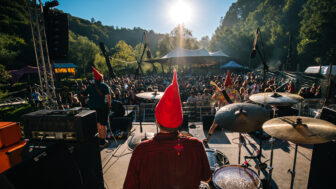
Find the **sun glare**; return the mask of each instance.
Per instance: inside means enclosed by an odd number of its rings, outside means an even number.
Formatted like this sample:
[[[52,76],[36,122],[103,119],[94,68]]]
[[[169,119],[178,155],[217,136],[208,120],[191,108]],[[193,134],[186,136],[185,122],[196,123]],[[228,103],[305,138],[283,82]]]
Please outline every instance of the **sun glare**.
[[[170,14],[172,21],[177,23],[178,24],[185,23],[189,21],[191,17],[191,10],[190,6],[189,6],[184,2],[186,1],[178,1],[173,5],[172,6],[170,10]]]

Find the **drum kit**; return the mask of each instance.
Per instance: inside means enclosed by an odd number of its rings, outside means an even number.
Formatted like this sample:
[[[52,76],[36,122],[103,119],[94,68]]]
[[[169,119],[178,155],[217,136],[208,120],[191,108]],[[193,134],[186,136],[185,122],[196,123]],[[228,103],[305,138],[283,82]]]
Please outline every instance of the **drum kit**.
[[[298,144],[318,144],[327,142],[336,139],[336,125],[323,120],[300,116],[295,116],[275,117],[276,106],[291,106],[301,102],[305,99],[297,95],[288,93],[259,93],[250,96],[250,100],[257,104],[245,103],[237,103],[228,105],[221,108],[215,115],[215,122],[227,131],[239,132],[240,138],[242,133],[258,131],[265,132],[271,137],[270,141],[271,147],[270,161],[269,166],[263,166],[268,168],[268,175],[266,185],[262,186],[260,178],[259,169],[257,174],[245,165],[224,165],[215,169],[212,180],[215,188],[271,188],[273,164],[274,138],[285,140],[295,143],[294,160],[292,170],[288,170],[291,175],[291,188],[293,188]],[[269,119],[270,113],[260,105],[268,105],[273,106],[273,119]],[[262,139],[260,139],[260,150],[257,156],[259,162],[257,167],[261,167]],[[238,164],[240,164],[241,142],[239,139]]]
[[[294,160],[292,170],[288,170],[291,174],[291,189],[293,188],[294,183],[298,144],[318,144],[327,142],[336,139],[336,125],[323,120],[300,116],[294,116],[276,117],[276,107],[281,106],[292,106],[301,102],[304,100],[301,96],[289,93],[269,92],[267,93],[260,93],[252,95],[248,98],[255,104],[249,103],[236,103],[224,106],[216,112],[215,119],[219,126],[226,130],[239,133],[238,156],[238,165],[230,165],[228,158],[221,152],[215,149],[210,148],[206,148],[206,152],[208,157],[209,163],[213,173],[212,181],[215,187],[220,189],[225,188],[235,189],[236,188],[271,188],[273,165],[274,138],[285,140],[295,143]],[[268,168],[268,173],[267,184],[263,187],[260,177],[260,168],[257,173],[245,165],[240,165],[240,158],[242,142],[242,133],[256,132],[255,131],[265,132],[271,136],[270,142],[271,146],[270,162]],[[150,92],[140,93],[136,95],[137,97],[150,100],[160,100],[164,92],[155,92]],[[259,141],[259,150],[258,155],[251,158],[258,158],[259,165],[255,167],[261,167],[262,145],[262,137]],[[270,119],[270,113],[262,106],[273,106],[273,119]],[[135,143],[140,143],[142,139],[148,137],[146,133],[141,137],[134,137]],[[201,188],[208,188],[204,183]],[[185,133],[186,137],[191,134]]]
[[[128,141],[128,147],[131,151],[132,150],[139,144],[143,141],[150,139],[154,137],[154,133],[152,132],[145,132],[143,133],[141,114],[141,105],[139,110],[140,114],[140,134],[132,135]],[[164,93],[165,92],[159,92],[156,90],[153,91],[155,92],[144,92],[136,94],[137,97],[140,98],[144,99],[149,100],[157,101],[161,99]],[[158,133],[158,128],[157,131]]]
[[[136,94],[137,97],[140,98],[147,100],[150,100],[157,101],[161,99],[164,93],[165,92],[159,92],[156,87],[153,92],[144,92]],[[141,134],[143,131],[142,124],[142,120],[141,116],[142,118],[141,112],[142,114],[141,106],[139,106],[140,110],[139,108],[140,118],[140,130]]]

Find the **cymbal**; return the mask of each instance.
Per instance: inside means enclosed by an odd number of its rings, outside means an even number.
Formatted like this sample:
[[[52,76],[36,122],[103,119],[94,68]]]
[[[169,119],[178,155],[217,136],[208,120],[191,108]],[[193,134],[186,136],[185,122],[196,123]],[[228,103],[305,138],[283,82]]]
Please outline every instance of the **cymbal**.
[[[230,104],[223,107],[217,111],[215,117],[215,121],[223,128],[230,131],[239,132],[252,132],[257,130],[261,128],[264,122],[269,119],[270,113],[264,108],[258,105],[249,103],[233,103],[235,104]]]
[[[336,125],[324,120],[307,117],[297,116],[286,116],[284,117],[280,117],[269,120],[263,124],[263,128],[266,133],[274,137],[281,139],[290,141],[295,143],[306,144],[318,144],[327,142],[331,140],[336,139]]]
[[[284,106],[293,105],[298,103],[304,100],[304,98],[298,95],[289,93],[277,92],[266,92],[264,93],[260,93],[251,95],[249,98],[252,101],[256,103],[262,104],[266,104],[278,106]]]
[[[189,137],[193,137],[193,135],[186,131],[180,131],[180,133],[182,136]]]
[[[131,136],[128,141],[128,147],[133,150],[135,147],[143,141],[150,139],[154,137],[154,133],[150,132],[146,132],[144,133],[136,134]]]
[[[137,97],[150,100],[160,100],[162,97],[164,93],[165,92],[142,92],[144,93],[140,93],[136,94]]]

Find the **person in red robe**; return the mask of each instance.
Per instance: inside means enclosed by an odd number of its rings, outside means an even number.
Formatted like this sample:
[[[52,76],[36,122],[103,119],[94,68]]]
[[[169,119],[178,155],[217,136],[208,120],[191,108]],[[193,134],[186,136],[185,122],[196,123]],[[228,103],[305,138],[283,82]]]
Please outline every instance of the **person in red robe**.
[[[198,189],[201,181],[209,181],[211,177],[210,167],[205,150],[201,141],[193,137],[182,136],[177,129],[182,123],[183,119],[181,102],[177,80],[176,72],[174,69],[174,74],[172,84],[165,90],[164,94],[155,109],[156,125],[159,127],[160,131],[154,138],[140,143],[134,150],[129,165],[123,188],[126,189]]]

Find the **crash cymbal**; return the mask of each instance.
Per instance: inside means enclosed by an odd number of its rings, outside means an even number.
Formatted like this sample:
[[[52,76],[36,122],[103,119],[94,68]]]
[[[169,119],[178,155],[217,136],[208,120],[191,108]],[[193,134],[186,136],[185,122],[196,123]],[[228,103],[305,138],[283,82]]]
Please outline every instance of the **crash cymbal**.
[[[135,147],[143,141],[150,139],[154,137],[154,133],[150,132],[147,132],[143,133],[137,134],[130,136],[130,137],[128,141],[128,145],[129,149],[133,150]]]
[[[136,94],[137,97],[150,100],[160,100],[164,93],[165,92],[142,92],[144,93],[140,93]]]
[[[274,137],[281,139],[290,141],[295,143],[306,144],[318,144],[327,142],[331,140],[336,139],[336,125],[324,120],[307,117],[297,116],[286,116],[284,117],[280,117],[269,120],[263,124],[262,128],[265,132]]]
[[[182,136],[189,137],[193,137],[193,135],[186,131],[180,131],[180,133]]]
[[[277,92],[265,92],[267,93],[262,93],[254,94],[249,97],[250,100],[256,103],[263,104],[273,105],[278,106],[284,106],[293,105],[298,103],[304,100],[304,98],[298,95],[289,93]]]
[[[237,132],[252,132],[257,130],[261,128],[264,122],[269,119],[270,113],[264,108],[258,105],[249,103],[233,103],[235,104],[230,104],[223,107],[216,112],[215,119],[216,123],[220,126],[226,130]]]

